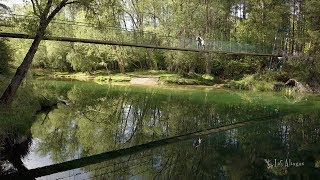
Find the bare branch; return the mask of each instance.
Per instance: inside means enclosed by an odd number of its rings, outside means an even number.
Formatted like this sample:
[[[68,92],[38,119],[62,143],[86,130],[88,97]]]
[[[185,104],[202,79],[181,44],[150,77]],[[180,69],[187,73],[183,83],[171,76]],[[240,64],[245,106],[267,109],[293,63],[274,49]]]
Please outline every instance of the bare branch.
[[[42,13],[42,9],[40,5],[39,0],[34,0],[35,2],[36,7],[39,9],[40,15]]]
[[[48,1],[44,10],[41,15],[41,21],[45,21],[46,20],[49,13],[50,9],[52,6],[52,0],[48,0]]]
[[[139,28],[135,19],[132,14],[128,11],[124,9],[122,10],[129,15],[133,24],[133,28],[134,26],[137,30]]]
[[[36,2],[35,1],[37,0],[31,0],[33,10],[35,15],[39,17],[40,19],[40,15],[41,13],[39,9],[37,11]]]

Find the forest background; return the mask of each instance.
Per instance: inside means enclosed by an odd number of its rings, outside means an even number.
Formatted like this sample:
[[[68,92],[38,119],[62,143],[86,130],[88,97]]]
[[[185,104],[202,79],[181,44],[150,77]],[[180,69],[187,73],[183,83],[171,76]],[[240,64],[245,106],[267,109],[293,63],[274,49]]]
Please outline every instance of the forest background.
[[[58,13],[50,24],[46,31],[46,35],[95,39],[109,39],[120,42],[133,42],[141,44],[151,43],[161,45],[165,42],[171,41],[172,45],[180,46],[182,42],[193,40],[200,34],[208,44],[214,42],[248,44],[264,47],[275,48],[272,53],[281,53],[286,52],[286,59],[280,61],[276,58],[240,55],[210,54],[195,52],[186,52],[139,48],[62,42],[42,41],[33,61],[31,75],[53,74],[62,77],[68,77],[72,74],[95,76],[98,81],[128,81],[131,76],[144,75],[156,75],[161,77],[165,83],[190,84],[203,84],[207,85],[222,84],[231,88],[264,91],[273,90],[283,85],[291,79],[302,83],[314,91],[318,91],[320,60],[319,52],[320,32],[320,2],[316,0],[211,0],[165,0],[161,1],[151,0],[112,0],[108,1],[97,1],[89,7],[78,8],[74,6],[67,6]],[[25,2],[8,7],[1,1],[0,31],[5,32],[35,34],[38,21],[31,3]],[[4,82],[11,77],[13,71],[19,66],[30,46],[32,40],[8,39],[0,38],[0,73]]]

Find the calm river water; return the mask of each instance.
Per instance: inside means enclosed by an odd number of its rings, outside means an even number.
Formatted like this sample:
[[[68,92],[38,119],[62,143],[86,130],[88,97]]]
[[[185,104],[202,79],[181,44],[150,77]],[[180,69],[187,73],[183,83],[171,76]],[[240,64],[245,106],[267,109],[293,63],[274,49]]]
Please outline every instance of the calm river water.
[[[25,167],[39,179],[220,179],[316,179],[320,177],[320,96],[286,96],[282,94],[243,92],[191,87],[163,86],[155,87],[112,85],[101,85],[89,82],[41,80],[35,83],[35,89],[42,95],[48,98],[58,98],[64,103],[59,103],[56,107],[39,115],[31,128],[31,138],[24,138],[28,141],[28,153],[22,160]]]

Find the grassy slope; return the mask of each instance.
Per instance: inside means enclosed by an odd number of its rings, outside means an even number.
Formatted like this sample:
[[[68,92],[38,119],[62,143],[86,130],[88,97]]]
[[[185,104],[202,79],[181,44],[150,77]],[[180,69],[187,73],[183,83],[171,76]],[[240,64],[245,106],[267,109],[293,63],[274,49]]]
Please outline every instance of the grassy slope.
[[[193,73],[185,74],[173,73],[173,72],[149,70],[150,71],[140,71],[128,72],[123,74],[119,73],[111,73],[107,71],[97,71],[90,73],[76,72],[78,73],[57,72],[40,69],[33,69],[32,71],[34,76],[40,77],[44,77],[63,78],[74,79],[84,81],[94,81],[100,83],[126,83],[130,82],[131,78],[136,77],[158,77],[161,84],[186,85],[201,85],[219,87],[217,88],[223,87],[231,89],[239,90],[260,91],[287,91],[289,87],[284,87],[284,83],[275,80],[282,76],[281,72],[276,71],[272,72],[267,72],[262,74],[244,75],[241,79],[237,80],[228,80],[230,79],[222,80],[219,78],[204,74],[205,75]]]
[[[33,92],[32,87],[27,85],[23,85],[18,91],[12,104],[10,107],[0,106],[0,139],[7,133],[24,133],[29,130],[35,118],[35,112],[40,108],[40,104],[36,94]],[[9,83],[10,77],[0,75],[0,93],[2,94],[5,89]]]

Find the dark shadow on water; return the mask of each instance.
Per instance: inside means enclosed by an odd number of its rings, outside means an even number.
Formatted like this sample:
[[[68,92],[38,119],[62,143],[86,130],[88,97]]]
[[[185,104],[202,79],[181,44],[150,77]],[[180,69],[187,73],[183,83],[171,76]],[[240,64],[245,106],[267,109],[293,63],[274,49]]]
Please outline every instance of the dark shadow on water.
[[[29,170],[25,167],[22,161],[23,158],[29,153],[29,149],[31,145],[32,141],[32,137],[31,133],[22,136],[15,133],[10,133],[5,136],[2,141],[2,147],[0,152],[1,158],[0,160],[1,168],[0,176],[3,177],[0,179],[36,179],[31,174]]]

